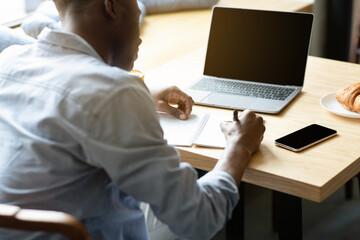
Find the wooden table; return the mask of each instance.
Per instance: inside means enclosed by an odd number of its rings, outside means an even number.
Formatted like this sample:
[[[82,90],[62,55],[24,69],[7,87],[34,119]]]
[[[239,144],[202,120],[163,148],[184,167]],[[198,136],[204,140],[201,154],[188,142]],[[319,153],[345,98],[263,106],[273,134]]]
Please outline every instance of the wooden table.
[[[319,102],[322,96],[328,93],[333,92],[345,85],[360,81],[360,65],[309,56],[304,89],[297,98],[278,115],[260,114],[266,121],[266,131],[263,142],[258,153],[255,154],[243,177],[243,181],[287,193],[313,201],[320,202],[324,200],[360,170],[360,119],[340,117],[322,108]],[[164,65],[145,74],[145,81],[150,87],[160,87],[167,83],[170,85],[175,84],[183,88],[201,75],[203,60],[202,53],[206,50],[193,53]],[[321,124],[337,130],[339,135],[312,148],[296,153],[274,146],[274,139],[312,123]],[[211,170],[221,155],[223,150],[197,147],[179,147],[183,161],[189,162],[195,167],[206,170]],[[223,109],[196,106],[194,111],[198,111],[231,116],[232,111]]]
[[[345,85],[360,81],[360,66],[348,63],[313,57],[309,57],[304,87],[302,93],[278,115],[261,114],[266,121],[266,133],[260,149],[253,157],[243,176],[243,181],[270,189],[275,190],[279,200],[279,237],[283,239],[302,239],[301,204],[302,198],[317,202],[321,202],[329,196],[360,171],[360,119],[347,118],[335,115],[322,108],[319,102],[321,97],[327,93],[334,92]],[[174,84],[184,88],[202,74],[211,15],[209,10],[193,11],[147,16],[142,29],[142,37],[144,42],[140,50],[139,59],[135,67],[145,72],[145,81],[150,88],[161,87]],[[339,135],[316,146],[299,153],[295,153],[275,146],[273,140],[312,123],[321,124],[337,130]],[[195,147],[187,148],[179,147],[182,161],[188,162],[200,169],[211,170],[221,155],[223,150]],[[250,7],[254,3],[254,8],[285,10],[297,11],[296,7],[291,9],[281,4],[286,1],[268,1],[264,0],[258,5],[252,1],[236,1],[244,3],[243,7]],[[204,111],[216,114],[226,114],[231,116],[231,110],[204,107],[196,106],[194,111]]]
[[[261,114],[266,121],[266,131],[260,150],[254,156],[243,176],[243,181],[270,189],[278,192],[280,206],[287,206],[286,214],[291,213],[301,219],[301,198],[317,202],[322,202],[360,171],[360,119],[345,118],[333,114],[322,108],[319,102],[322,96],[328,93],[333,92],[345,85],[355,82],[359,82],[360,65],[313,57],[309,57],[304,89],[298,97],[278,115]],[[161,86],[168,81],[169,83],[184,87],[201,74],[205,50],[187,55],[146,73],[146,82],[151,86]],[[302,152],[296,153],[274,146],[274,139],[313,123],[324,125],[337,130],[339,135]],[[178,147],[182,161],[191,163],[194,167],[205,170],[212,170],[223,150],[197,147]],[[211,113],[231,116],[232,111],[221,109],[196,106],[194,112],[211,112]],[[297,230],[291,230],[298,238],[290,237],[294,239],[301,239],[301,224],[301,220],[296,223],[300,225]],[[289,231],[292,227],[286,226]],[[289,239],[287,236],[282,239]]]

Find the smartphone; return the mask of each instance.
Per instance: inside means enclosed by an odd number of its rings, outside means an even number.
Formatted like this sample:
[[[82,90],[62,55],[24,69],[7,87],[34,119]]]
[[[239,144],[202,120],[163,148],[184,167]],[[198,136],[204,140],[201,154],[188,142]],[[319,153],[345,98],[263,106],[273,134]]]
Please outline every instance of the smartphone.
[[[307,148],[336,135],[337,135],[337,131],[317,124],[312,124],[308,126],[289,134],[285,136],[275,140],[275,145],[297,152],[301,151]]]

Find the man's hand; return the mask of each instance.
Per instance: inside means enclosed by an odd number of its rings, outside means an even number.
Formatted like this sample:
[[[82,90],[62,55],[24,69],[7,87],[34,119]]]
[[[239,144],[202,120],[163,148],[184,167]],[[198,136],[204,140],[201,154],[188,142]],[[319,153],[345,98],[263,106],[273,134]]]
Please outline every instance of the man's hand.
[[[152,95],[154,99],[158,111],[165,112],[180,119],[185,120],[190,116],[194,102],[192,98],[178,88],[178,87],[173,86],[160,90],[156,91],[152,91]]]
[[[234,145],[240,147],[251,155],[257,151],[262,140],[263,140],[263,136],[265,129],[263,122],[263,117],[256,115],[253,111],[245,110],[241,115],[239,119],[236,119],[232,122],[221,122],[221,129],[224,134],[226,139],[229,146]]]
[[[223,122],[221,125],[221,129],[224,134],[227,141],[227,145],[222,156],[217,163],[214,169],[224,171],[228,173],[233,177],[237,184],[239,185],[244,171],[253,154],[258,150],[260,144],[263,139],[265,128],[262,117],[258,116],[253,111],[245,110],[240,116],[240,118],[234,117],[234,122]]]

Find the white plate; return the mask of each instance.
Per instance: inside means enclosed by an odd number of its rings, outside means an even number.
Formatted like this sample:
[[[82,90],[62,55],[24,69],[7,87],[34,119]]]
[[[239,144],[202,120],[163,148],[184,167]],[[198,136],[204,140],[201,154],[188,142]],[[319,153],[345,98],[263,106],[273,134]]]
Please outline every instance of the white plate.
[[[336,92],[332,92],[334,93],[330,93],[322,97],[320,101],[321,106],[323,107],[327,110],[337,115],[338,115],[351,118],[360,118],[360,113],[353,112],[346,109],[342,107],[336,98]]]

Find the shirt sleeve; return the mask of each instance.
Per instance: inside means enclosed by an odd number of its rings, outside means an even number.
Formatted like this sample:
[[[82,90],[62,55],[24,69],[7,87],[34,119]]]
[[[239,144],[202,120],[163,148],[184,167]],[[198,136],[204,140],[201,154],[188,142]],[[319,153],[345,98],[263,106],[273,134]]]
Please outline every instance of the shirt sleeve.
[[[231,176],[224,172],[211,172],[198,180],[196,171],[188,164],[179,162],[180,157],[176,149],[168,145],[164,139],[153,100],[145,87],[132,86],[117,90],[106,100],[93,121],[91,135],[86,139],[85,152],[90,163],[104,169],[120,190],[130,195],[139,201],[146,202],[150,204],[156,216],[170,227],[172,231],[180,236],[190,239],[208,239],[218,231],[230,217],[233,209],[237,203],[239,198],[237,188]]]

